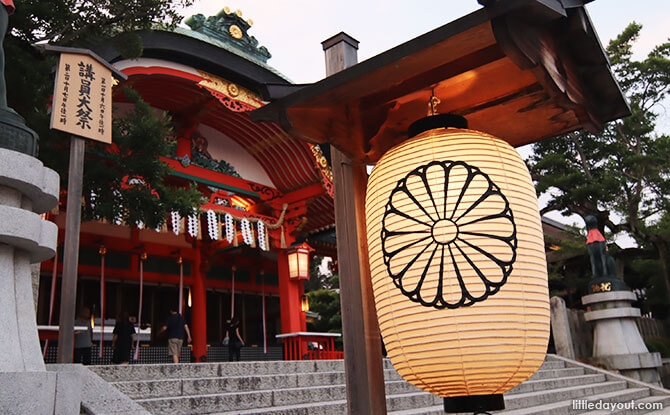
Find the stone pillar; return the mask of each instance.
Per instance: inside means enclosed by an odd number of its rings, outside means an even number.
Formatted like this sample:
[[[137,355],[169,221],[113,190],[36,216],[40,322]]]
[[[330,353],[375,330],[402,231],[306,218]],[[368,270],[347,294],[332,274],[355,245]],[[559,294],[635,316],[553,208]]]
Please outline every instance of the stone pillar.
[[[562,298],[554,296],[550,298],[551,316],[551,324],[552,334],[556,351],[558,355],[571,359],[575,359],[575,352],[570,328],[570,324],[567,313],[565,302]]]
[[[61,374],[46,371],[42,356],[37,332],[31,270],[31,264],[38,263],[54,256],[58,229],[54,223],[42,220],[40,215],[57,205],[59,189],[59,177],[55,172],[44,167],[40,161],[32,156],[0,147],[0,287],[0,352],[0,413],[55,414],[65,408],[78,408],[78,401],[66,403],[68,396],[58,393],[58,386],[64,382],[70,385],[76,385],[78,381],[76,376],[67,373]]]
[[[610,369],[617,370],[623,375],[649,383],[661,385],[659,370],[662,365],[660,353],[649,353],[640,333],[635,321],[641,314],[639,309],[631,307],[631,303],[637,300],[636,296],[630,291],[612,291],[591,294],[582,297],[582,303],[590,307],[589,311],[585,313],[585,320],[594,322],[593,359]]]

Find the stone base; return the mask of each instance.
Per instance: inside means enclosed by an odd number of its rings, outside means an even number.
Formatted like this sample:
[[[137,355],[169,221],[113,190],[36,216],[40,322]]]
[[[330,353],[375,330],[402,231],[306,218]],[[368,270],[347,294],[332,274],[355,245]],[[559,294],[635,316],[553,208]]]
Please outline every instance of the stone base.
[[[4,415],[48,415],[79,414],[81,401],[81,383],[78,375],[74,372],[0,372],[0,413]]]
[[[622,375],[645,382],[662,386],[659,369],[662,365],[662,360],[660,354],[656,353],[646,353],[600,356],[594,359],[600,363],[610,369],[618,370]]]
[[[663,385],[658,370],[655,368],[651,369],[619,370],[620,374],[624,376],[632,378],[647,383],[663,387]]]

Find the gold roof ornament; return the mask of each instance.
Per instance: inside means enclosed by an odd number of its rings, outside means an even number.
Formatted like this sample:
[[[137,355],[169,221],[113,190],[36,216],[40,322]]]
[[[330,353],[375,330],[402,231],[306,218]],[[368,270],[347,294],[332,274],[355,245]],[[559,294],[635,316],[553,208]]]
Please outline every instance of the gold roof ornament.
[[[271,55],[265,46],[259,46],[258,40],[247,32],[254,22],[250,19],[242,19],[242,11],[238,9],[233,12],[227,5],[221,11],[214,16],[205,17],[202,13],[192,16],[185,20],[185,24],[190,27],[192,31],[197,32],[233,47],[243,53],[266,64]]]
[[[240,39],[243,37],[243,33],[241,29],[236,25],[231,25],[229,29],[229,32],[232,37],[236,39]]]

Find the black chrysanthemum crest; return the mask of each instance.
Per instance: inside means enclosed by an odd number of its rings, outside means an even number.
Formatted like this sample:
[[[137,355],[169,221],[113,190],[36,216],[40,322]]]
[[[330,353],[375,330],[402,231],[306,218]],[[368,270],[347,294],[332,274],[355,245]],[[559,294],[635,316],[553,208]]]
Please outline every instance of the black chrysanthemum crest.
[[[509,203],[496,184],[481,169],[460,161],[434,161],[416,168],[399,181],[390,196],[383,216],[381,233],[384,262],[394,283],[411,301],[439,309],[469,306],[494,294],[504,285],[515,261],[517,244],[515,222]]]

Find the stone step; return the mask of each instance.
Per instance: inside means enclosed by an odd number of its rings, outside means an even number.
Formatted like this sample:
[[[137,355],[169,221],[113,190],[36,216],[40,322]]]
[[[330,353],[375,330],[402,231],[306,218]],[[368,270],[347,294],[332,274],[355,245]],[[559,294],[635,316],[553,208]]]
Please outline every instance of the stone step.
[[[556,360],[545,360],[541,366],[538,370],[544,370],[561,369],[566,367],[564,361]]]
[[[599,374],[593,375],[585,375],[536,380],[532,379],[524,382],[506,393],[505,396],[513,395],[519,393],[523,393],[541,391],[562,388],[572,386],[583,385],[606,382],[606,378],[605,375]]]
[[[273,406],[271,412],[274,415],[339,415],[347,413],[346,399],[329,402],[312,403],[293,405]],[[397,412],[406,410],[410,410],[417,407],[434,406],[436,402],[441,402],[441,398],[425,392],[418,392],[409,394],[387,395],[386,399],[387,403],[387,410]],[[253,415],[268,414],[268,408],[257,408],[248,410],[219,412],[212,413],[212,415]],[[442,415],[444,413],[442,406],[439,406]]]
[[[562,415],[583,414],[584,411],[573,409],[573,403],[575,399],[567,399],[565,397],[555,402],[551,402],[543,404],[537,403],[531,403],[523,408],[506,410],[499,413],[506,415]],[[633,399],[641,399],[649,396],[649,389],[643,388],[632,388],[630,389],[618,390],[601,393],[590,393],[584,396],[589,400],[601,400],[611,402],[624,402]],[[509,400],[506,399],[506,407]]]
[[[89,366],[90,370],[109,382],[133,381],[159,379],[208,378],[229,377],[234,376],[284,374],[344,371],[344,365],[343,360],[318,360],[316,361],[276,361],[197,363],[165,364],[121,365]],[[565,362],[553,360],[544,362],[539,370],[555,370],[565,368]],[[394,368],[388,359],[384,359],[383,365],[385,370]]]
[[[322,372],[327,371],[344,371],[344,365],[342,360],[321,360],[317,361],[281,361],[205,363],[158,364],[126,365],[90,366],[91,370],[109,382],[140,380],[191,378],[210,378],[236,376],[243,376],[251,374],[260,375]],[[384,360],[384,369],[392,369],[391,361]]]
[[[578,376],[586,374],[583,368],[563,368],[561,369],[557,369],[539,370],[528,380],[535,380],[550,379],[563,377]]]
[[[572,409],[573,400],[566,400],[548,404],[513,410],[494,411],[494,414],[507,415],[571,415],[575,414],[586,415],[607,415],[611,414],[622,415],[639,415],[647,413],[639,410],[635,411],[597,411],[587,412],[577,409]],[[644,397],[645,393],[648,394],[648,390],[642,388],[638,389],[630,389],[623,391],[618,391],[589,397],[588,401],[592,401],[601,399],[608,402],[625,402],[634,399],[637,403],[648,402],[663,402],[666,408],[670,403],[670,396],[660,396]],[[431,407],[409,409],[405,410],[388,412],[388,415],[444,415],[443,405],[436,405]]]
[[[650,396],[643,398],[634,400],[634,405],[647,405],[660,404],[661,408],[656,409],[653,407],[638,408],[632,407],[624,407],[613,411],[610,409],[595,410],[587,412],[583,412],[582,415],[630,415],[653,414],[666,414],[670,413],[670,396],[666,395],[667,396]],[[631,404],[631,401],[618,401],[624,404]],[[588,401],[594,402],[592,398]]]
[[[185,414],[204,413],[229,410],[234,408],[239,410],[271,407],[301,404],[305,404],[313,402],[326,402],[346,399],[346,385],[332,385],[292,388],[288,389],[275,389],[218,393],[158,398],[138,399],[137,402],[153,413]],[[433,396],[429,394],[422,392],[410,384],[402,380],[386,382],[386,396],[425,394],[424,400]]]
[[[112,384],[125,394],[134,399],[183,396],[184,395],[204,395],[228,392],[294,388],[327,385],[346,385],[345,372],[330,372],[295,374],[238,376],[221,378],[206,378],[129,381],[113,382]],[[393,369],[388,369],[384,371],[386,381],[402,381],[400,375]]]
[[[505,406],[509,409],[525,408],[531,406],[541,405],[568,399],[575,399],[583,397],[590,397],[594,395],[623,390],[627,387],[626,381],[608,381],[593,384],[572,386],[550,390],[511,394],[505,397]]]

